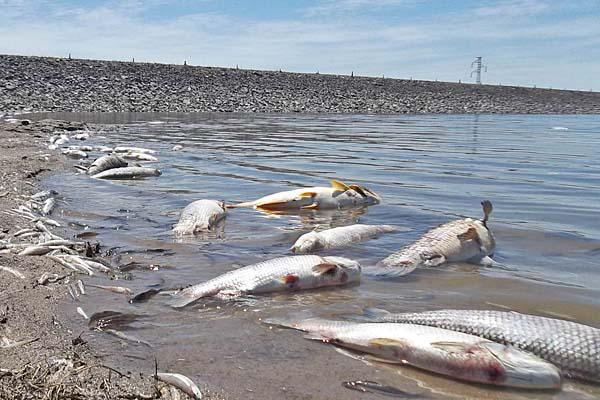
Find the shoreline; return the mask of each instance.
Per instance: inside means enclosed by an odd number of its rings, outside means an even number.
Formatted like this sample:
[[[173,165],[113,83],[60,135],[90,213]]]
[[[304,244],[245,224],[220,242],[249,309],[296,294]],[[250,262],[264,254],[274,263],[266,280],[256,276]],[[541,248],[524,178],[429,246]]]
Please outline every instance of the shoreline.
[[[22,256],[11,253],[0,244],[0,266],[9,268],[16,272],[0,270],[0,368],[0,399],[23,398],[41,399],[88,398],[170,399],[178,397],[153,378],[154,366],[136,362],[138,370],[126,367],[113,357],[105,358],[89,341],[96,334],[83,319],[80,324],[72,317],[77,303],[69,302],[68,285],[76,281],[79,275],[42,256]],[[34,122],[0,123],[0,134],[3,139],[0,144],[0,239],[17,241],[13,233],[34,224],[10,211],[23,203],[28,196],[41,189],[40,179],[55,174],[63,173],[74,166],[63,154],[45,149],[45,142],[52,133],[60,132],[69,133],[90,127],[86,123],[49,120]],[[51,227],[52,233],[67,239],[74,238],[68,227]],[[56,274],[59,278],[54,282],[39,283],[42,274]],[[223,398],[222,394],[207,393],[205,399]],[[60,204],[53,217],[60,222]]]
[[[5,113],[48,112],[203,112],[376,114],[600,114],[600,93],[596,92],[426,81],[403,79],[249,70],[229,68],[166,64],[0,55],[0,110]]]

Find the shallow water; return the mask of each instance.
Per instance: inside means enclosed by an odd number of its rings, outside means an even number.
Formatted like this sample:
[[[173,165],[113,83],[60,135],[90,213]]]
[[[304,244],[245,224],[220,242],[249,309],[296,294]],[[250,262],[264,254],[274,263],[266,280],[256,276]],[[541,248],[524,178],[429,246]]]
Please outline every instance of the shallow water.
[[[139,315],[138,319],[120,328],[152,344],[152,348],[125,342],[100,332],[91,337],[108,355],[124,354],[128,360],[122,367],[152,370],[154,353],[163,369],[183,373],[212,387],[223,387],[234,398],[276,399],[339,398],[357,399],[382,398],[379,394],[359,393],[343,388],[343,381],[370,380],[433,398],[550,399],[591,399],[600,396],[600,388],[568,381],[561,393],[525,392],[465,384],[419,371],[353,359],[327,345],[304,340],[299,332],[271,329],[258,323],[261,318],[294,314],[336,317],[359,315],[364,307],[378,307],[398,312],[450,308],[506,309],[564,318],[600,327],[600,269],[596,260],[600,253],[600,162],[600,118],[596,116],[378,116],[154,114],[53,114],[49,117],[128,125],[117,133],[97,134],[84,144],[131,145],[159,150],[161,177],[134,181],[101,181],[73,173],[48,178],[44,184],[59,191],[64,202],[59,209],[76,230],[91,229],[105,248],[117,247],[114,263],[141,262],[130,271],[132,279],[113,282],[138,292],[155,287],[175,287],[200,282],[240,266],[286,254],[297,237],[317,226],[339,226],[352,223],[393,224],[405,229],[353,247],[329,252],[358,260],[369,266],[438,224],[463,216],[481,217],[480,200],[489,199],[495,204],[490,224],[498,242],[494,259],[502,265],[491,268],[460,264],[417,272],[389,282],[365,278],[360,285],[339,289],[256,297],[226,304],[209,301],[182,311],[171,310],[161,295],[144,304],[131,305],[118,295],[89,287],[80,304],[89,314],[107,309]],[[382,196],[383,203],[366,209],[342,212],[308,212],[300,215],[274,216],[247,209],[231,210],[223,231],[211,236],[176,241],[169,232],[181,209],[191,201],[203,198],[243,201],[305,185],[326,185],[329,178],[364,184]],[[85,278],[90,283],[111,284],[104,276]],[[174,144],[184,145],[181,151],[170,150]]]

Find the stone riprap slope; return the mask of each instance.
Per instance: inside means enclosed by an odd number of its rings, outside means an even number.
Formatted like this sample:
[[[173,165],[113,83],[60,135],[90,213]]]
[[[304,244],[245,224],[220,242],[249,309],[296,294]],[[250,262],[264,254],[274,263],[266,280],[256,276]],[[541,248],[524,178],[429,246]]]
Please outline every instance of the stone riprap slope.
[[[232,112],[300,112],[323,113],[600,113],[600,93],[469,84],[313,74],[307,74],[177,65],[0,55],[0,111],[65,111],[196,112],[209,111]]]

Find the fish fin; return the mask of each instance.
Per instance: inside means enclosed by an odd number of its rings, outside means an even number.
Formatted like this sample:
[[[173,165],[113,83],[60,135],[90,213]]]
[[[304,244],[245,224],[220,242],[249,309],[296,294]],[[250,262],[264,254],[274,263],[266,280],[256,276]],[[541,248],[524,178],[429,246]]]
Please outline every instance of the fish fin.
[[[405,347],[406,343],[405,342],[389,338],[375,338],[368,341],[369,345],[370,346],[383,348],[388,347]]]
[[[430,255],[426,258],[424,259],[423,264],[424,265],[430,267],[436,267],[446,262],[446,257],[442,255],[438,254],[433,254],[435,255]]]
[[[313,271],[321,275],[328,274],[333,275],[337,269],[338,267],[337,265],[333,264],[326,263],[322,263],[317,265],[312,268]]]
[[[238,208],[245,207],[253,207],[255,204],[254,200],[249,202],[245,202],[234,204],[229,204],[225,206],[228,209]]]
[[[331,182],[332,187],[337,190],[344,191],[344,192],[351,189],[352,188],[342,182],[334,179],[332,179]]]
[[[312,192],[308,191],[310,192],[304,192],[298,195],[297,197],[304,198],[311,198],[316,196],[317,194],[316,192]]]
[[[293,329],[302,331],[303,329],[299,328],[297,321],[290,318],[278,318],[274,317],[276,318],[270,318],[264,319],[263,318],[262,323],[269,325],[280,327]]]
[[[349,188],[353,190],[363,197],[364,198],[368,197],[368,196],[363,189],[363,188],[358,185],[354,184],[350,185],[349,184]]]
[[[284,206],[288,204],[288,202],[286,201],[280,201],[278,202],[263,203],[257,204],[256,203],[255,208],[269,211],[273,211],[281,209],[283,205]]]
[[[463,353],[467,351],[467,349],[472,348],[474,344],[468,344],[461,342],[453,342],[449,341],[447,342],[435,342],[431,343],[431,346],[449,353]]]
[[[312,204],[305,206],[301,207],[301,209],[317,209],[319,205],[318,202],[313,202]]]
[[[380,357],[386,362],[398,363],[406,363],[403,359],[405,353],[408,348],[410,348],[409,344],[406,341],[389,338],[375,338],[368,341],[368,347],[376,349],[380,352],[384,353],[377,356]],[[385,357],[389,356],[389,358]]]
[[[470,240],[474,240],[479,241],[479,236],[476,229],[477,228],[471,227],[465,232],[457,235],[457,238],[462,242]]]
[[[310,332],[302,336],[306,339],[311,340],[323,341],[326,342],[330,342],[330,340],[326,337],[317,332]]]
[[[182,308],[192,304],[193,303],[199,299],[181,295],[181,294],[178,293],[173,295],[171,300],[169,301],[169,305],[173,308]]]
[[[493,210],[493,206],[491,202],[488,200],[486,200],[481,203],[483,209],[484,215],[482,221],[485,227],[489,217]]]
[[[405,364],[400,360],[391,360],[379,357],[370,354],[367,354],[363,355],[363,356],[365,360],[383,363],[392,364]]]

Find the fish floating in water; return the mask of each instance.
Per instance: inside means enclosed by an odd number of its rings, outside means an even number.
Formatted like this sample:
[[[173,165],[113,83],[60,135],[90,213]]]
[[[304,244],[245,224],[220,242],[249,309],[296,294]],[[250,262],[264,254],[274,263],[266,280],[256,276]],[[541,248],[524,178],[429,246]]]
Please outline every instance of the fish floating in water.
[[[375,237],[383,233],[388,233],[396,231],[395,227],[388,225],[369,225],[355,224],[348,226],[340,227],[324,230],[319,232],[313,231],[300,236],[292,247],[291,251],[298,254],[302,254],[309,253],[321,250],[325,250],[343,247]]]
[[[192,303],[201,298],[213,296],[238,296],[248,294],[258,294],[271,292],[310,289],[328,286],[336,286],[358,281],[360,278],[361,268],[358,262],[340,257],[323,257],[312,255],[302,255],[277,258],[240,268],[229,272],[205,282],[184,289],[174,295],[175,301],[171,304],[175,307],[182,307]]]
[[[484,215],[483,220],[475,220],[468,218],[449,222],[441,225],[425,233],[420,239],[377,263],[379,268],[372,272],[376,275],[395,276],[406,275],[421,266],[430,267],[438,266],[448,262],[468,262],[486,264],[492,263],[490,256],[495,250],[495,238],[486,224],[493,208],[491,202],[486,200],[482,204]]]
[[[134,179],[155,176],[159,176],[163,173],[158,169],[154,168],[138,167],[121,167],[119,168],[112,168],[93,175],[92,176],[93,178],[102,179]]]
[[[157,151],[145,148],[134,147],[128,146],[118,146],[112,150],[116,153],[133,153],[131,152],[140,153],[155,154],[158,152]]]
[[[128,159],[142,161],[150,162],[154,162],[158,161],[158,159],[150,154],[137,152],[130,152],[128,153],[123,153],[122,157]]]
[[[381,199],[377,194],[365,187],[353,184],[347,185],[336,180],[331,180],[332,187],[310,187],[275,193],[256,200],[227,206],[228,208],[245,207],[252,207],[259,210],[266,211],[314,210],[331,209],[340,209],[359,206],[379,204]]]
[[[117,168],[127,167],[129,163],[122,158],[122,157],[114,155],[105,155],[96,159],[91,165],[88,169],[87,174],[90,175],[95,175],[107,170]]]
[[[432,326],[475,335],[500,343],[509,344],[532,353],[550,362],[560,368],[565,376],[596,382],[600,382],[600,329],[574,322],[513,312],[507,312],[488,310],[444,310],[413,313],[393,314],[383,310],[371,309],[365,312],[372,321],[380,322],[405,323]]]
[[[224,202],[212,200],[197,200],[187,205],[182,212],[179,222],[174,227],[172,232],[176,235],[187,235],[202,231],[207,231],[212,229],[221,221],[225,218],[227,213]]]
[[[318,340],[375,356],[377,361],[405,364],[465,381],[528,389],[555,389],[561,387],[561,376],[559,370],[553,365],[530,353],[476,336],[433,327],[409,324],[387,324],[334,321],[316,318],[296,321],[284,319],[267,319],[264,323],[286,327],[307,332],[306,338]]]

